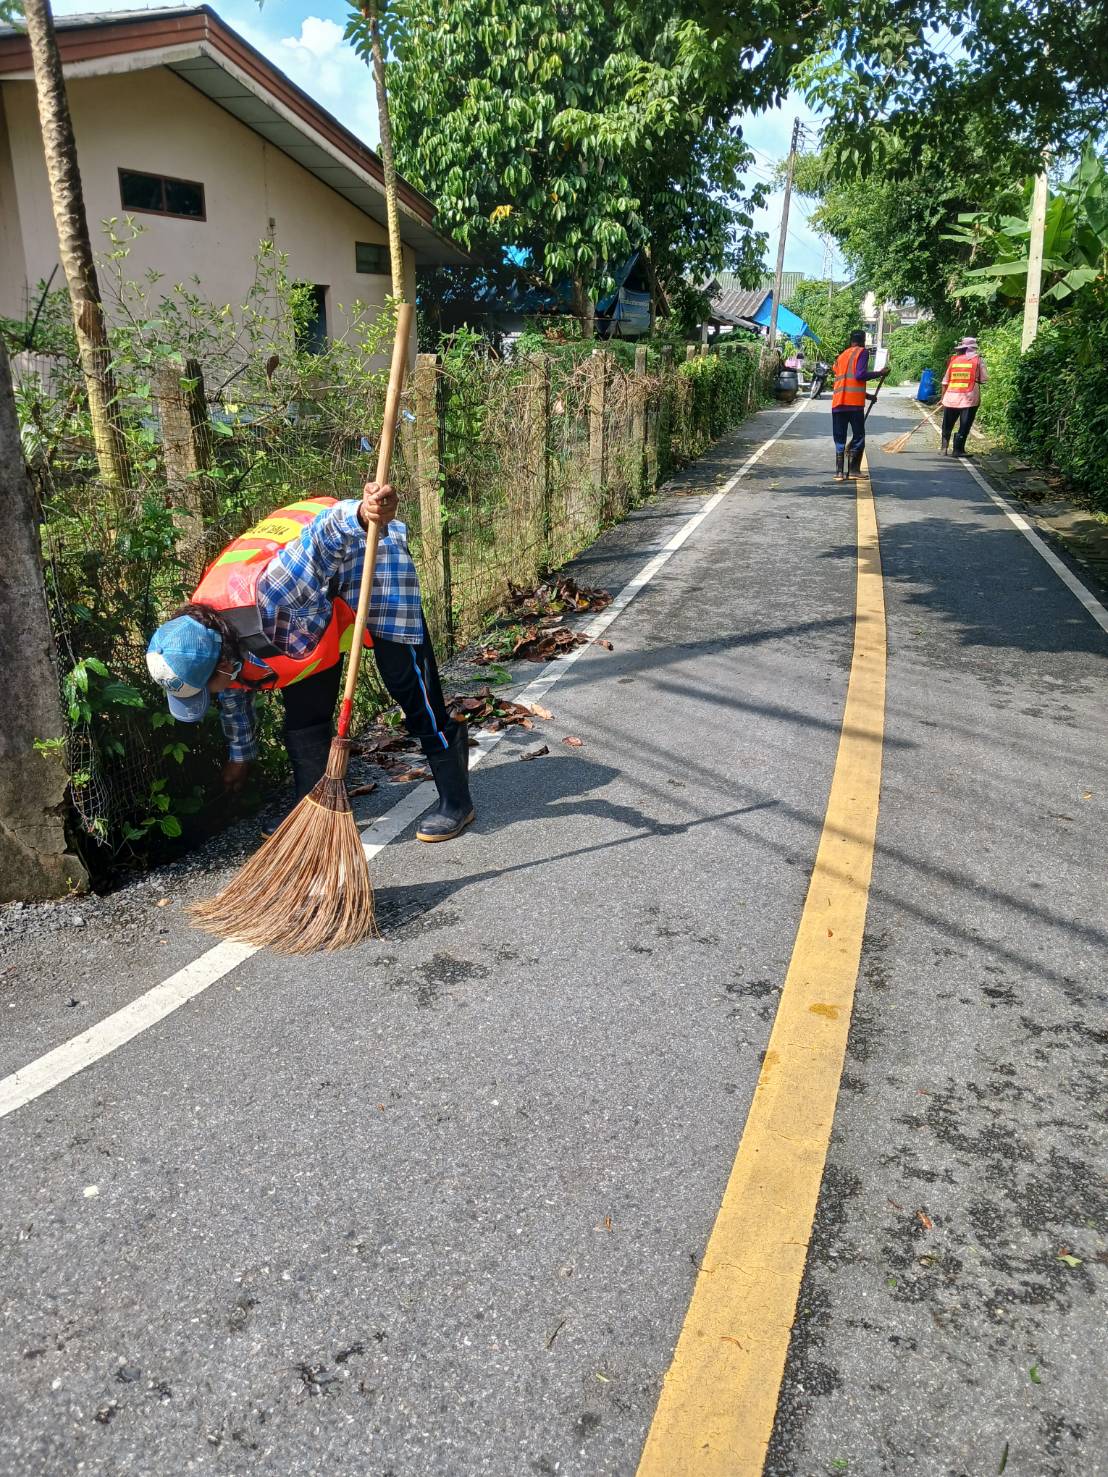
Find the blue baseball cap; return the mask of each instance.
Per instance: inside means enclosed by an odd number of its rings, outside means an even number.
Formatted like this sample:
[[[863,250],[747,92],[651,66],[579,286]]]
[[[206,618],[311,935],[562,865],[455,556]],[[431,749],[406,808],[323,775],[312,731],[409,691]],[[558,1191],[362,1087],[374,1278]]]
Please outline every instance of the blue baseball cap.
[[[200,722],[209,707],[210,697],[207,684],[217,665],[222,649],[222,640],[218,633],[189,616],[180,616],[165,623],[156,630],[148,646],[146,661],[151,676],[166,692],[169,710],[173,717],[184,722]]]

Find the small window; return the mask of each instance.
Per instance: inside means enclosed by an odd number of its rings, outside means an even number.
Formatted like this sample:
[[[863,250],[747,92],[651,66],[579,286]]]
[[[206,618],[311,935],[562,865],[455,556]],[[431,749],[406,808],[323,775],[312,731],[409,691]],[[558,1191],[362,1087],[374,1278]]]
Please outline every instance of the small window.
[[[297,347],[301,352],[319,354],[326,351],[328,334],[327,325],[327,286],[301,283],[297,285],[307,290],[309,302],[309,311],[305,319],[297,328]]]
[[[390,266],[388,249],[385,245],[356,242],[356,272],[377,275],[390,275]]]
[[[124,209],[146,213],[153,213],[187,219],[206,220],[204,189],[201,183],[123,169],[119,169],[121,203]]]

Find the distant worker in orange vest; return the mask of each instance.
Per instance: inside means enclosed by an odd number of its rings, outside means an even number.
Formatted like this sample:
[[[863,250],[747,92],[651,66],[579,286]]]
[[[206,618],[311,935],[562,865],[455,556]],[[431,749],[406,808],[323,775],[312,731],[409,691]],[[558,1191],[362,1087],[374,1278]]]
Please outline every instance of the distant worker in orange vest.
[[[980,386],[988,382],[988,374],[975,337],[967,336],[961,342],[948,362],[943,379],[941,449],[943,455],[948,454],[952,430],[957,422],[958,429],[953,438],[955,456],[966,455],[966,442],[981,400]]]
[[[156,630],[146,653],[150,675],[166,692],[170,713],[181,722],[200,722],[214,697],[230,752],[222,774],[227,792],[242,788],[257,756],[255,694],[278,688],[285,708],[284,740],[291,761],[295,799],[308,795],[322,775],[328,759],[344,649],[349,648],[366,550],[367,525],[373,520],[381,529],[366,635],[384,686],[403,712],[408,733],[420,742],[439,792],[439,807],[419,823],[417,839],[431,842],[451,839],[476,817],[468,788],[468,729],[449,718],[423,611],[417,573],[408,549],[405,524],[394,519],[398,501],[391,486],[368,483],[360,500],[311,495],[276,511],[233,542],[211,563],[190,601]]]
[[[864,331],[856,330],[851,334],[849,347],[835,359],[833,369],[832,426],[836,460],[835,481],[844,481],[847,475],[858,476],[865,443],[865,425],[866,383],[873,379],[884,380],[889,370],[870,371]],[[851,434],[847,466],[847,432]]]

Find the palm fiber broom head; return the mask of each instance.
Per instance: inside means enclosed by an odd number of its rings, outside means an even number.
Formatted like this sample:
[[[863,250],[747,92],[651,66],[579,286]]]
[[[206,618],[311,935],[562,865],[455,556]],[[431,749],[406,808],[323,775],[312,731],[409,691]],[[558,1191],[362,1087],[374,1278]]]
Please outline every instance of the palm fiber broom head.
[[[368,864],[346,790],[345,780],[351,740],[337,737],[332,742],[325,775],[219,894],[189,910],[196,921],[208,931],[281,953],[296,954],[350,947],[370,937],[378,937]]]

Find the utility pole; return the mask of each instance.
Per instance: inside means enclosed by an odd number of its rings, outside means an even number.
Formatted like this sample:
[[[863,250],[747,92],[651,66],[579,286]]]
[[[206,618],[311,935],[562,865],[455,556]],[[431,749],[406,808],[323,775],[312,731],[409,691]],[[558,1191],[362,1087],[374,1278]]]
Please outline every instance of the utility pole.
[[[1026,352],[1036,337],[1038,328],[1044,239],[1048,189],[1046,169],[1046,159],[1044,155],[1043,170],[1036,176],[1032,201],[1030,224],[1030,243],[1025,298],[1021,351]]]
[[[775,349],[778,314],[781,293],[787,232],[797,150],[802,128],[801,119],[795,118],[787,164],[787,171],[776,264],[770,320],[768,330],[767,345],[770,352]]]

